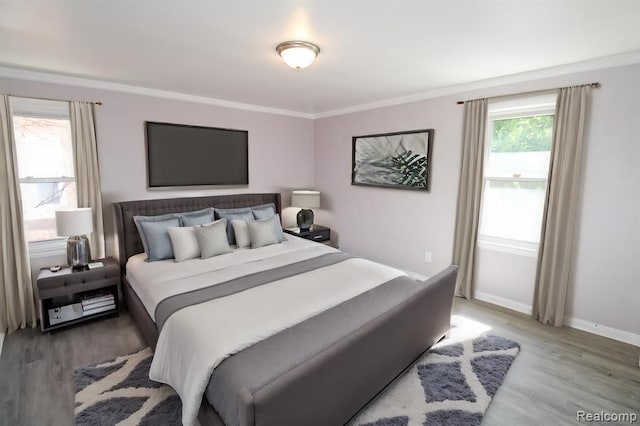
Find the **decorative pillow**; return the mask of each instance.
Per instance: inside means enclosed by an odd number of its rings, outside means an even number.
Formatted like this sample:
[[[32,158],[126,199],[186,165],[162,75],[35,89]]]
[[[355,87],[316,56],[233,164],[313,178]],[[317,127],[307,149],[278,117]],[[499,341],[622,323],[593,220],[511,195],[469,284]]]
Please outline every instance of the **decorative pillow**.
[[[280,216],[276,213],[273,217],[273,222],[276,234],[277,237],[279,242],[281,242],[285,241],[285,237],[283,233]]]
[[[251,248],[257,248],[269,245],[280,243],[280,242],[276,233],[276,228],[273,221],[278,220],[275,216],[271,218],[251,221],[247,222],[247,227],[248,227],[251,240]]]
[[[227,220],[223,218],[210,224],[203,225],[195,228],[196,237],[200,248],[201,256],[203,259],[231,252],[233,252],[229,245],[226,232]]]
[[[227,226],[226,230],[229,244],[236,244],[235,235],[231,222],[234,220],[240,220],[249,221],[254,219],[253,212],[252,214],[251,208],[247,207],[248,208],[222,209],[214,209],[217,217],[220,218],[227,218]]]
[[[251,207],[252,212],[256,220],[257,219],[265,219],[277,216],[279,220],[275,223],[276,229],[276,234],[280,242],[284,241],[285,239],[280,221],[280,216],[276,213],[275,204],[271,203],[267,204]]]
[[[248,226],[247,225],[247,221],[241,220],[232,220],[232,228],[233,226],[236,242],[237,248],[243,248],[251,246],[251,240]]]
[[[201,256],[199,244],[196,235],[195,228],[191,226],[187,227],[168,227],[167,229],[171,242],[175,259],[175,262],[180,262],[199,257]]]
[[[275,203],[270,203],[268,204],[260,205],[251,207],[252,212],[256,220],[257,219],[264,219],[272,217],[276,214]]]
[[[170,214],[151,216],[134,216],[133,219],[137,229],[142,242],[145,253],[147,253],[148,258],[147,260],[151,261],[149,258],[149,246],[146,234],[142,226],[142,223],[150,222],[157,223],[163,223],[167,226],[180,226],[180,222],[176,214]],[[170,246],[170,240],[169,243]]]
[[[206,223],[210,223],[214,221],[214,209],[210,207],[201,210],[186,212],[178,214],[181,220],[182,227],[202,225]]]
[[[147,256],[147,261],[150,262],[173,258],[174,256],[172,245],[168,232],[169,227],[180,227],[180,222],[178,218],[174,218],[162,221],[144,221],[139,223],[144,233],[147,243],[147,248],[146,252]]]

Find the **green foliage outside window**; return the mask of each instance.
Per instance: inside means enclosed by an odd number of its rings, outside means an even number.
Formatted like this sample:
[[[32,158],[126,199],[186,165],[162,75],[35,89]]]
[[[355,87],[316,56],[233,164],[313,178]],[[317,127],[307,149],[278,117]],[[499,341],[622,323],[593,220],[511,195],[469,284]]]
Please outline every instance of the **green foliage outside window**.
[[[537,116],[522,117],[493,121],[493,136],[491,144],[491,152],[529,152],[550,151],[552,138],[553,126],[553,115],[541,115]]]

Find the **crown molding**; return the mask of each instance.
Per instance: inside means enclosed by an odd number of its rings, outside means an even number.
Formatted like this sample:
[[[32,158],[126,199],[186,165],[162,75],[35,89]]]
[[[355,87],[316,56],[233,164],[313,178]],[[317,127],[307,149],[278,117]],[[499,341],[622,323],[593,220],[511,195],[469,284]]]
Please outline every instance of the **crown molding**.
[[[590,71],[640,63],[640,50],[617,55],[509,75],[467,83],[439,88],[404,96],[398,97],[317,113],[308,113],[244,103],[157,89],[65,75],[5,67],[0,66],[0,77],[39,82],[67,85],[154,97],[257,112],[309,119],[318,119],[409,103],[428,99],[534,80],[560,76],[574,73]]]
[[[0,66],[0,77],[10,78],[29,81],[67,85],[95,89],[168,99],[236,109],[257,112],[289,116],[298,118],[313,119],[314,114],[237,102],[170,91],[149,88],[86,78],[28,70]]]
[[[640,50],[617,55],[536,70],[514,74],[467,83],[434,89],[414,94],[333,110],[314,114],[312,118],[316,119],[348,114],[385,107],[398,105],[440,97],[511,84],[577,73],[640,63]]]

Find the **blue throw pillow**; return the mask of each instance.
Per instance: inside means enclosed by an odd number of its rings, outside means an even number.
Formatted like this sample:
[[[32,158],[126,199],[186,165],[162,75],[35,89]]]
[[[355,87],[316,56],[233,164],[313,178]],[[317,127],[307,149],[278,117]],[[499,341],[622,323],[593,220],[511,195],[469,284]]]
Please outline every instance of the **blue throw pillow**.
[[[251,207],[251,209],[254,215],[255,219],[259,220],[268,218],[273,217],[276,213],[275,205],[272,203]]]
[[[179,215],[182,225],[186,227],[202,225],[203,224],[210,223],[214,221],[214,209],[210,207],[202,210],[180,213]]]
[[[180,227],[180,219],[176,217],[175,218],[159,221],[144,221],[140,223],[147,241],[147,261],[150,262],[167,259],[170,259],[174,257],[173,249],[168,231],[169,227]]]
[[[139,234],[145,253],[149,254],[149,250],[148,243],[144,230],[141,225],[144,222],[159,222],[168,221],[173,225],[166,225],[169,226],[180,226],[178,216],[174,212],[169,214],[150,216],[133,216],[133,219]],[[176,221],[171,221],[173,219],[178,219],[178,223],[179,224],[175,225]]]

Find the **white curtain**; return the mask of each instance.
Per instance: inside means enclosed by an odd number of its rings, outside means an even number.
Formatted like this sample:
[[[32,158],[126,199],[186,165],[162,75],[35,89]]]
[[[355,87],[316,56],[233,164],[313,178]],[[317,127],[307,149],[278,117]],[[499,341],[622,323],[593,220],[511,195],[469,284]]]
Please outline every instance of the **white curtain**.
[[[458,196],[453,256],[453,263],[459,266],[456,285],[456,296],[464,297],[470,299],[473,295],[473,271],[480,212],[483,180],[483,165],[485,130],[487,115],[487,99],[480,99],[465,102],[464,110],[463,148],[459,192]]]
[[[98,165],[98,160],[96,136],[94,121],[94,104],[87,102],[70,102],[70,113],[75,170],[77,193],[78,207],[91,207],[93,215],[93,232],[88,237],[93,258],[103,258],[105,254],[105,247],[100,177]]]
[[[27,245],[24,232],[21,202],[21,195],[18,177],[16,151],[13,130],[11,108],[8,95],[2,95],[0,106],[0,181],[0,267],[1,272],[0,281],[0,333],[6,332],[11,333],[19,328],[23,328],[29,325],[36,326],[36,312],[34,302]]]
[[[560,89],[557,101],[554,126],[551,158],[549,172],[549,182],[545,204],[537,271],[533,311],[533,317],[545,324],[549,324],[559,327],[563,325],[564,313],[571,268],[578,194],[580,183],[583,143],[583,136],[588,96],[590,85]]]

